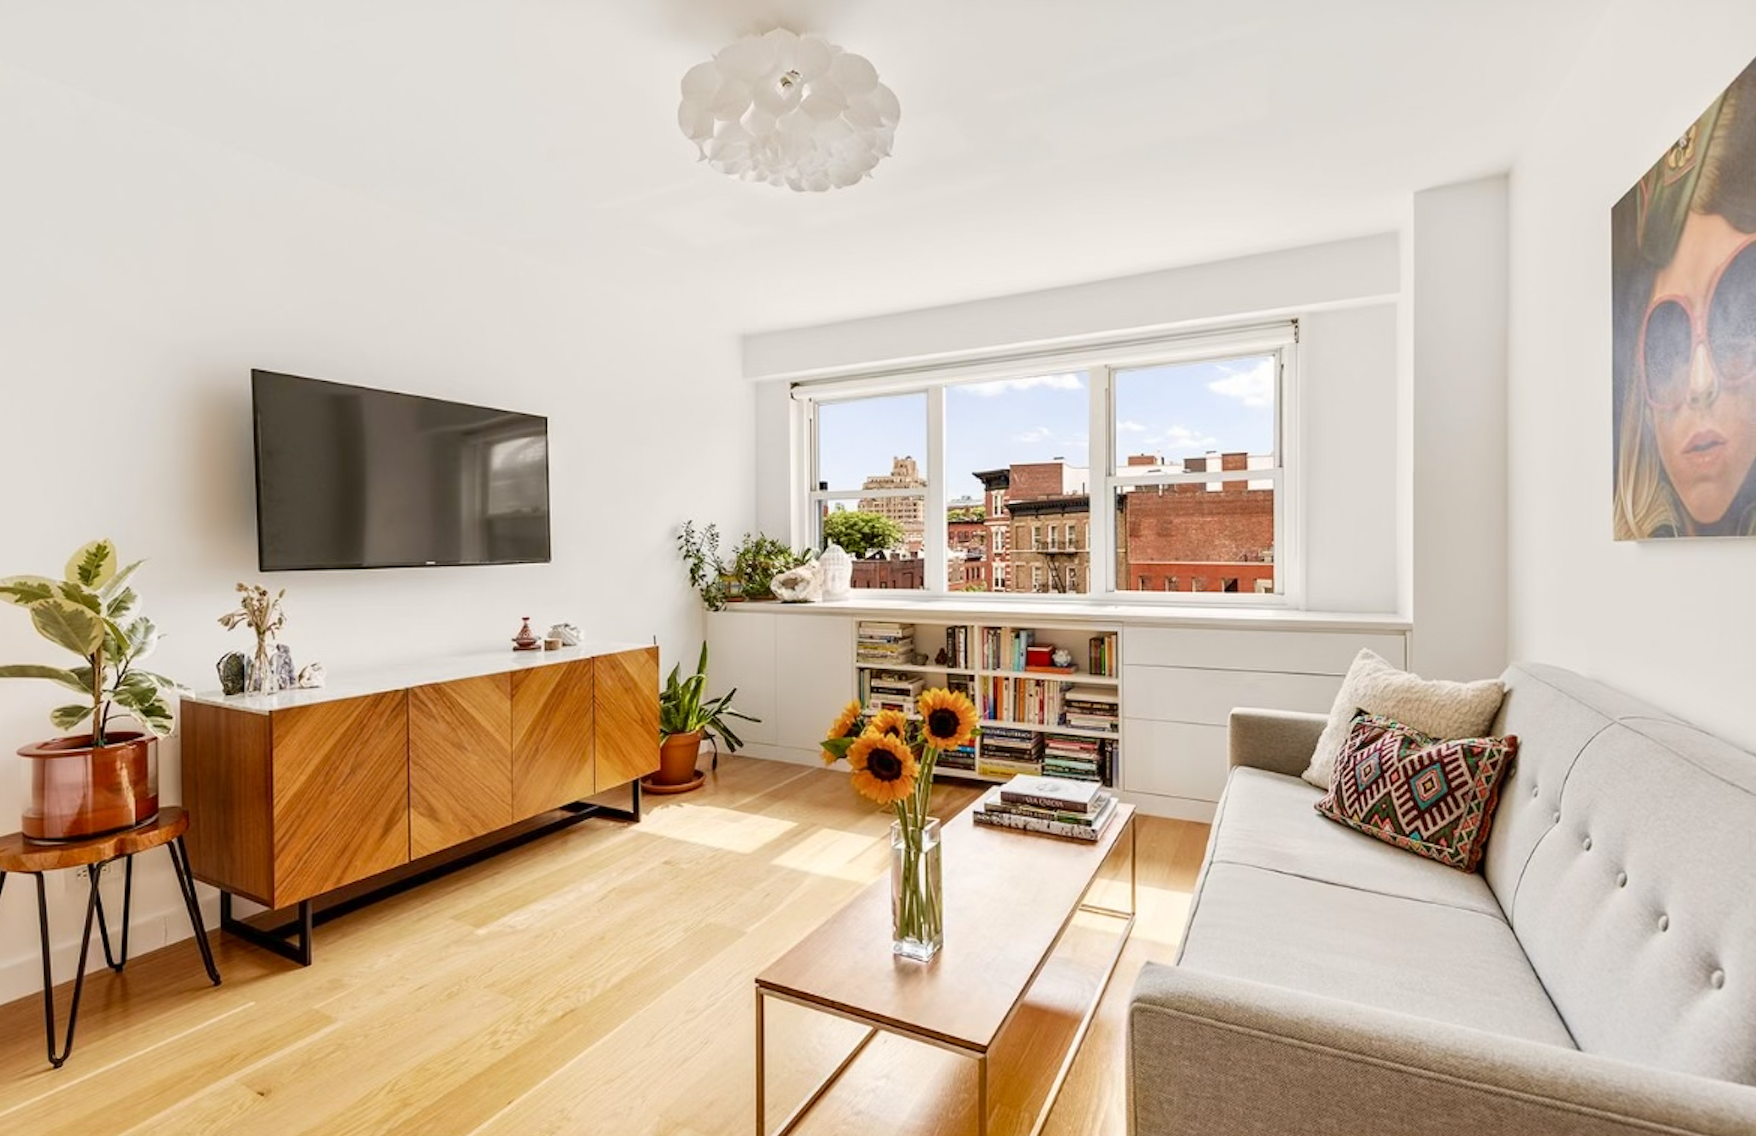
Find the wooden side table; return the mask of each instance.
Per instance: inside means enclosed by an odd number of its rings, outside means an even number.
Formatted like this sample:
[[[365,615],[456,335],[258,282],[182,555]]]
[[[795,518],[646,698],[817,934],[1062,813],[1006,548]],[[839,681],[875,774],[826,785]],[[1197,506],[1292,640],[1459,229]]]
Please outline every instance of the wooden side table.
[[[165,807],[149,822],[127,830],[78,841],[43,843],[29,841],[19,832],[0,837],[0,892],[9,873],[26,873],[35,875],[44,988],[44,1009],[48,1061],[57,1069],[65,1063],[72,1049],[94,918],[97,922],[107,965],[119,974],[127,962],[134,854],[163,845],[169,853],[207,973],[214,986],[221,981],[206,937],[183,838],[189,826],[188,812],[179,807]],[[84,868],[89,878],[89,894],[75,985],[60,1054],[56,1052],[56,1021],[44,873],[65,868]],[[119,950],[112,949],[99,886],[102,866],[118,859],[124,860],[124,909]]]

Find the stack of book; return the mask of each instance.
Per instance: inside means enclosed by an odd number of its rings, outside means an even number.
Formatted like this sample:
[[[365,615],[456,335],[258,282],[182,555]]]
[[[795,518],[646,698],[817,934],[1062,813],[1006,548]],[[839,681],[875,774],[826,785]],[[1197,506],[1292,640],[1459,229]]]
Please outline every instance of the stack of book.
[[[1040,774],[1042,770],[1044,740],[1042,735],[1033,731],[988,726],[983,728],[977,772],[986,776],[1012,776],[1020,774]]]
[[[858,625],[856,652],[856,662],[865,663],[913,665],[915,661],[914,640],[914,625],[888,622],[860,621]]]
[[[1091,674],[1108,677],[1117,677],[1117,634],[1113,632],[1096,635],[1091,637],[1088,644],[1089,658],[1088,666]]]
[[[1114,818],[1117,804],[1112,794],[1094,783],[1039,776],[1019,776],[1008,784],[992,787],[978,804],[971,818],[978,825],[1038,833],[1091,842],[1097,842]]]
[[[1063,724],[1077,728],[1113,732],[1117,729],[1119,714],[1119,693],[1114,687],[1074,686],[1066,690],[1061,702]]]
[[[937,770],[967,773],[975,773],[977,766],[977,750],[973,742],[955,749],[941,751],[936,766]]]
[[[917,674],[873,671],[860,673],[861,701],[868,715],[885,710],[895,710],[912,714],[925,681]]]
[[[1102,784],[1112,784],[1111,761],[1114,742],[1110,740],[1058,735],[1048,735],[1044,747],[1043,770],[1044,775],[1072,780],[1096,782]]]

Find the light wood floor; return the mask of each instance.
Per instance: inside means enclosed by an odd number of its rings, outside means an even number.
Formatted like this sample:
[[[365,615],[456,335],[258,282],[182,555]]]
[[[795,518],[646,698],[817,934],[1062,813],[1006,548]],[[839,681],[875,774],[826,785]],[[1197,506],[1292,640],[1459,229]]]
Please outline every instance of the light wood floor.
[[[137,958],[120,977],[99,966],[87,983],[73,1059],[57,1072],[43,1060],[41,1002],[35,995],[0,1007],[0,1132],[15,1136],[145,1133],[524,1135],[547,1133],[751,1134],[754,1126],[753,976],[885,869],[888,817],[853,794],[845,773],[728,757],[703,791],[672,798],[648,797],[645,823],[585,822],[319,928],[316,965],[304,970],[217,933],[212,936],[225,985],[209,988],[192,941]],[[1126,996],[1142,961],[1172,957],[1206,838],[1205,826],[1141,817],[1138,842],[1140,919],[1046,1130],[1058,1134],[1123,1134],[1123,1051]],[[874,1043],[802,1127],[805,1132],[971,1133],[972,1063],[941,1051],[890,1038]],[[1091,987],[1078,968],[1104,929],[1079,925],[1008,1033],[1026,1082],[1042,1091],[1055,1066],[1044,1056],[1072,1035],[1080,995]],[[769,1016],[771,1125],[858,1039],[848,1024],[789,1008]],[[937,811],[948,816],[978,795],[973,789],[941,784]]]

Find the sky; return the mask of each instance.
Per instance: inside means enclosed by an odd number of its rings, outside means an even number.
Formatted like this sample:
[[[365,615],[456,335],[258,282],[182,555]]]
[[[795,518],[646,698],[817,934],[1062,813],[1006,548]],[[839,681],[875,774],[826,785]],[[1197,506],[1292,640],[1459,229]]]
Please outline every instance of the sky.
[[[1272,453],[1274,420],[1274,357],[1264,356],[1219,361],[1129,369],[1116,374],[1117,456],[1151,452],[1172,461],[1214,450]],[[1082,373],[1060,373],[947,387],[946,399],[947,497],[980,497],[981,485],[971,473],[1060,457],[1072,466],[1088,466],[1090,380]],[[913,456],[926,470],[926,394],[909,394],[820,405],[821,473],[831,489],[858,489],[867,476],[890,473],[893,456]]]

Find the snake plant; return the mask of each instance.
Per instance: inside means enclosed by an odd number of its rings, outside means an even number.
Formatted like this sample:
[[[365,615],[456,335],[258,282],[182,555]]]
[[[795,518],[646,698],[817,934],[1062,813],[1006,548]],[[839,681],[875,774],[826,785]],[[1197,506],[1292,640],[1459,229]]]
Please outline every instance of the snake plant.
[[[732,709],[731,704],[737,688],[716,698],[705,698],[708,663],[708,645],[704,641],[695,673],[685,679],[680,676],[680,664],[673,666],[660,696],[660,739],[700,731],[713,743],[716,766],[720,741],[724,741],[727,753],[735,753],[743,742],[725,720],[732,717],[756,723],[759,719]]]

